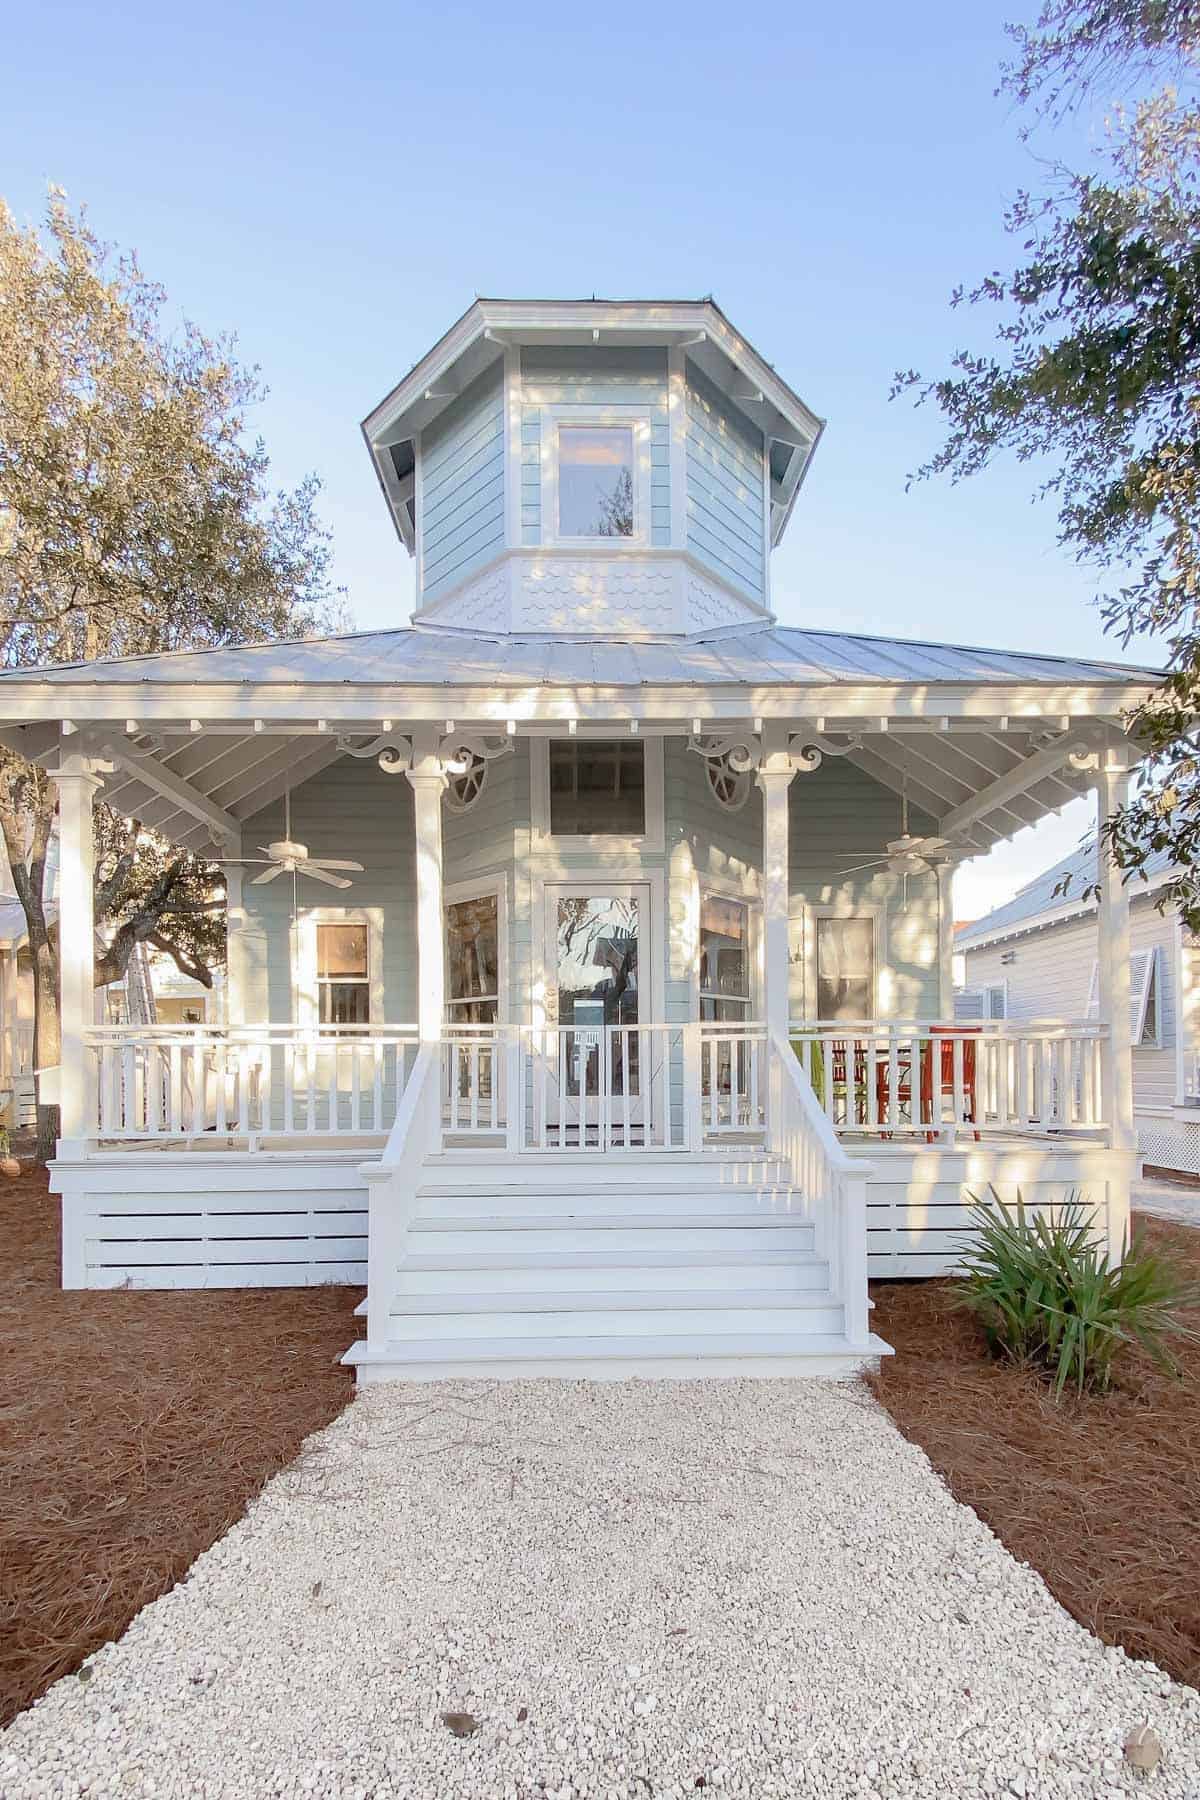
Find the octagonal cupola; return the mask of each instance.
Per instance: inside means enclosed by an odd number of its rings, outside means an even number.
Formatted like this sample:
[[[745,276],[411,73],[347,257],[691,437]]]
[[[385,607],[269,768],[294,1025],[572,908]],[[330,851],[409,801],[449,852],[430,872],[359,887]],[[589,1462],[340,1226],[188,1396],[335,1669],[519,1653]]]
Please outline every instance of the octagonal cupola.
[[[417,563],[417,623],[492,633],[628,636],[688,635],[770,618],[769,553],[781,537],[822,424],[711,302],[543,302],[478,300],[369,416],[362,427],[399,534]]]

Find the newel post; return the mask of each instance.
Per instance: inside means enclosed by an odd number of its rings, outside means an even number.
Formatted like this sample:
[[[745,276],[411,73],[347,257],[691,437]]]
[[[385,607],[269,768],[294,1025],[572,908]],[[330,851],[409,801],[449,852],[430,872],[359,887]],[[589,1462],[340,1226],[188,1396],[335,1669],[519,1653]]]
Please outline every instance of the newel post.
[[[59,1078],[60,1136],[56,1153],[61,1157],[83,1154],[87,1140],[96,1134],[96,1084],[91,1052],[85,1040],[94,1023],[94,796],[101,783],[91,761],[79,751],[63,752],[53,780],[59,797],[59,859],[58,898],[60,987],[60,1059]]]

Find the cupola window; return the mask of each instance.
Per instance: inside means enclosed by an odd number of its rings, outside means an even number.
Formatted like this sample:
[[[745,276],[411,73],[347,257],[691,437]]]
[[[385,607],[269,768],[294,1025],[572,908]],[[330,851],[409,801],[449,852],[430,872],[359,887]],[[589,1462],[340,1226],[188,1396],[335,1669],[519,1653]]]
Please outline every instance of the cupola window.
[[[632,426],[570,426],[561,426],[558,435],[558,533],[564,538],[631,538],[635,532],[634,463],[634,432]]]

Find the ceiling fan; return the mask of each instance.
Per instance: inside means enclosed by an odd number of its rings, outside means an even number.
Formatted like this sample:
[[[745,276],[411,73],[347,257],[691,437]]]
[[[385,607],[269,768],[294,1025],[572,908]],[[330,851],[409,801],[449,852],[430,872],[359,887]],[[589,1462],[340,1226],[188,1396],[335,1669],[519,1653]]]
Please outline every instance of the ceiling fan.
[[[264,851],[263,857],[222,859],[222,866],[263,866],[264,872],[252,878],[251,885],[265,885],[283,874],[300,875],[340,889],[349,888],[353,883],[335,871],[363,872],[364,866],[358,861],[311,857],[306,846],[291,839],[290,791],[284,791],[285,813],[284,837],[260,848]]]
[[[956,844],[949,839],[936,835],[922,835],[910,833],[907,788],[906,782],[901,791],[901,834],[886,844],[884,854],[845,868],[843,873],[847,875],[877,868],[886,868],[892,872],[904,875],[924,873],[942,864],[959,860],[974,853],[973,849]]]

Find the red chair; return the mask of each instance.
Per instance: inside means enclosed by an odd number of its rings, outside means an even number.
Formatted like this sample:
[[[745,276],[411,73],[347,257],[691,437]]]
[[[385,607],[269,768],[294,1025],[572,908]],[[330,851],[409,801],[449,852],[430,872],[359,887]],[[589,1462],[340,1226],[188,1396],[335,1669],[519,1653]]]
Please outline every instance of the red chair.
[[[936,1123],[940,1124],[946,1096],[950,1097],[953,1110],[955,1104],[954,1039],[962,1040],[962,1060],[961,1077],[964,1119],[955,1118],[955,1124],[968,1123],[972,1126],[974,1139],[980,1141],[977,1119],[977,1040],[981,1034],[981,1027],[957,1026],[933,1026],[931,1036],[941,1041],[936,1047],[932,1042],[922,1047],[921,1103],[923,1124],[935,1125],[933,1055],[934,1048],[939,1049]],[[927,1134],[927,1141],[933,1142],[938,1134],[932,1128]]]

